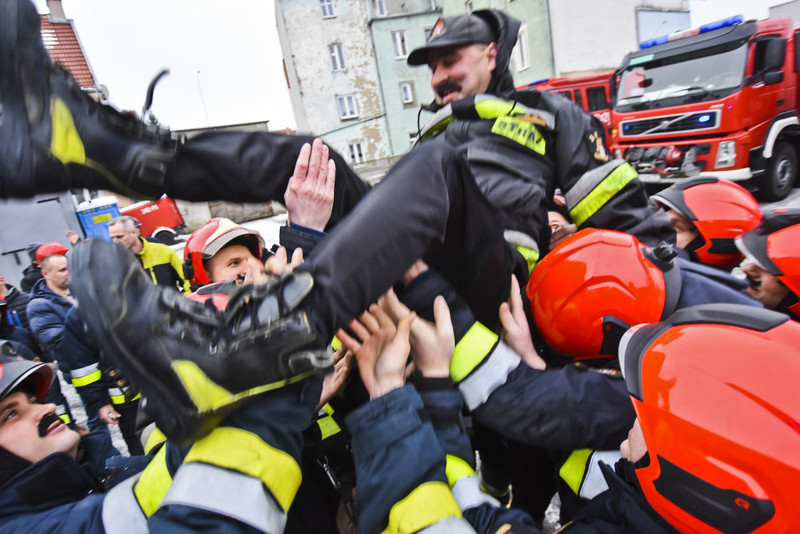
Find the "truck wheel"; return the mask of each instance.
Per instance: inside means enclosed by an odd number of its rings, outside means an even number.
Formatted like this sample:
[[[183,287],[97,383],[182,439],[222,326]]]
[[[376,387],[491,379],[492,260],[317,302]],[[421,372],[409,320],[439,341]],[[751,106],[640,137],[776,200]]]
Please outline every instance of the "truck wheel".
[[[759,197],[765,201],[780,201],[787,197],[794,185],[797,172],[797,155],[792,145],[785,140],[776,144],[769,162],[766,175],[765,175],[761,184]]]

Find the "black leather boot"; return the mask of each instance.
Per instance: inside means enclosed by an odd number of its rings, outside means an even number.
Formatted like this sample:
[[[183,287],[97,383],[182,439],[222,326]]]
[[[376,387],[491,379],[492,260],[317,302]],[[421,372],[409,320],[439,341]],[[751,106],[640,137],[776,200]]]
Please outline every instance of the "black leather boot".
[[[108,106],[97,103],[84,93],[71,76],[59,65],[53,62],[42,43],[39,14],[30,0],[0,0],[0,198],[29,197],[39,193],[63,191],[72,188],[107,189],[138,198],[156,198],[164,193],[168,171],[174,159],[177,144],[167,131],[147,126],[132,115],[123,114]]]
[[[99,240],[87,240],[76,245],[69,258],[70,287],[78,302],[78,311],[89,332],[107,359],[140,389],[147,400],[147,410],[167,437],[179,444],[198,439],[210,431],[238,406],[259,395],[332,368],[332,354],[320,348],[301,304],[313,285],[312,276],[306,273],[289,274],[258,286],[245,286],[232,295],[228,309],[221,312],[213,306],[192,301],[173,289],[153,285],[134,256],[123,246]]]

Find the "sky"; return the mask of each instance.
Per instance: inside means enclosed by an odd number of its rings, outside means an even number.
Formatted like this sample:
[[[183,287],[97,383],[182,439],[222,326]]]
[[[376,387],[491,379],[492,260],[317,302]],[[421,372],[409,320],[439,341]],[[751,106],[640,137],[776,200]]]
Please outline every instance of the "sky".
[[[108,88],[111,102],[119,109],[141,110],[149,80],[165,67],[172,72],[160,82],[156,90],[152,109],[160,122],[175,129],[228,125],[269,120],[270,131],[296,126],[286,84],[276,26],[274,0],[62,0],[65,15],[72,19],[97,80]],[[786,1],[756,0],[690,0],[692,27],[737,14],[744,14],[746,19],[767,17],[768,7]],[[41,12],[47,12],[44,0],[35,0]]]
[[[164,67],[171,71],[157,86],[152,110],[160,122],[176,129],[225,125],[269,120],[270,131],[296,127],[284,74],[272,0],[77,0],[61,0],[67,18],[73,19],[80,40],[98,82],[108,87],[111,103],[118,108],[140,111],[144,103],[148,82]],[[35,0],[41,12],[47,12],[44,0]]]

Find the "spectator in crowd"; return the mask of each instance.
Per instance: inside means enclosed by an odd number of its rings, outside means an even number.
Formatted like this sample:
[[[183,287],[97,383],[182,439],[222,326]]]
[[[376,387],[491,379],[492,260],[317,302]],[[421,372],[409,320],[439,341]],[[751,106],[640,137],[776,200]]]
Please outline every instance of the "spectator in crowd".
[[[176,252],[168,246],[163,244],[150,242],[141,237],[137,221],[129,216],[120,216],[110,221],[108,225],[109,233],[112,241],[122,244],[135,254],[145,270],[149,273],[154,284],[163,285],[167,287],[173,287],[187,295],[190,291],[190,285],[184,276],[182,264]]]
[[[6,312],[11,323],[23,328],[29,328],[26,310],[27,304],[30,299],[29,295],[19,290],[15,287],[6,283],[5,278],[0,273],[0,300],[5,301],[7,305]]]
[[[27,246],[26,251],[30,259],[30,263],[23,271],[23,277],[20,282],[20,289],[25,293],[29,293],[37,280],[41,279],[41,273],[37,258],[36,257],[36,252],[43,243],[33,242]]]

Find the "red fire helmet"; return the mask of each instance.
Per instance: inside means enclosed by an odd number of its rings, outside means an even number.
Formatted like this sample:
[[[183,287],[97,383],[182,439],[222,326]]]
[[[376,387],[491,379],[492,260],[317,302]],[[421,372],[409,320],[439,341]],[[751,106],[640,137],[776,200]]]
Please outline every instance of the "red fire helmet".
[[[635,469],[636,478],[650,506],[681,532],[800,532],[800,509],[797,505],[797,489],[800,485],[800,405],[796,387],[800,376],[800,324],[780,313],[748,306],[711,304],[682,309],[661,323],[636,326],[623,336],[619,352],[620,363],[648,450],[649,464]]]
[[[732,181],[710,177],[695,177],[680,181],[651,197],[654,201],[668,209],[672,209],[690,220],[698,230],[703,242],[689,252],[694,252],[700,262],[727,269],[731,269],[740,263],[743,257],[734,242],[734,238],[743,233],[756,227],[763,218],[758,202],[747,190]]]

